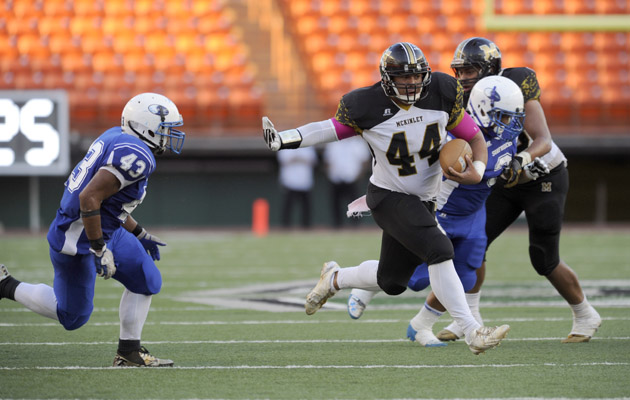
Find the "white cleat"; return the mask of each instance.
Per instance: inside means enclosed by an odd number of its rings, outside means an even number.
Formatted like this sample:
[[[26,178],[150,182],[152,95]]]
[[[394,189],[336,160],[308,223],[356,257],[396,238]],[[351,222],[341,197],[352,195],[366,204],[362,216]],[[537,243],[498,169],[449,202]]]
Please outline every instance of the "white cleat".
[[[305,310],[307,315],[312,315],[323,306],[330,297],[334,296],[335,293],[332,287],[332,277],[334,273],[340,270],[339,266],[335,261],[325,262],[321,271],[319,280],[315,287],[308,293],[306,297]]]
[[[436,335],[439,340],[444,341],[456,341],[464,336],[463,332],[457,323],[454,321]]]
[[[417,331],[409,324],[407,330],[407,336],[412,342],[416,342],[424,347],[443,347],[448,345],[439,340],[430,330],[426,329],[421,329]]]
[[[600,316],[593,308],[593,314],[588,318],[576,318],[574,317],[572,329],[567,338],[562,340],[562,343],[579,343],[588,342],[601,325],[602,321]]]
[[[9,277],[10,275],[8,271],[8,270],[4,264],[0,264],[0,282],[5,279]]]
[[[503,325],[496,327],[491,327],[483,326],[477,329],[470,334],[470,338],[466,338],[466,341],[471,351],[476,355],[480,354],[490,349],[497,347],[506,336],[510,329],[510,325]]]
[[[352,319],[359,319],[362,315],[367,307],[367,306],[375,294],[376,293],[371,291],[360,289],[353,289],[348,299],[347,306],[348,313]]]

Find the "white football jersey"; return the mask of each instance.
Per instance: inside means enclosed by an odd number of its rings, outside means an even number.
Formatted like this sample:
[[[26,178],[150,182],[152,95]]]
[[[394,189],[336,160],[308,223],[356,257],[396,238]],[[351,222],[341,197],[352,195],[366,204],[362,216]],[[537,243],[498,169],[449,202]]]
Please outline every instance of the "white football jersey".
[[[344,125],[350,126],[363,137],[370,147],[373,157],[373,166],[370,182],[378,187],[392,191],[415,195],[424,201],[435,200],[438,193],[442,174],[439,162],[439,151],[446,140],[446,131],[457,125],[463,116],[463,93],[461,87],[453,77],[439,72],[435,72],[429,85],[423,89],[422,99],[405,109],[387,97],[379,83],[349,92],[341,100],[335,118]]]

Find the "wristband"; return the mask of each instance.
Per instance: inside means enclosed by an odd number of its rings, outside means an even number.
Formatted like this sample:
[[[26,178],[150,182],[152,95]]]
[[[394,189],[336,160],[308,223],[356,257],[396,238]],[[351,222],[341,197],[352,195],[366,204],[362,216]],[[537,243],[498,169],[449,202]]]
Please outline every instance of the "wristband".
[[[98,251],[100,251],[105,247],[105,243],[103,237],[101,236],[100,238],[93,240],[89,240],[91,249]]]
[[[284,131],[278,132],[278,135],[281,140],[281,149],[295,149],[299,147],[302,141],[302,136],[297,129],[292,129]]]
[[[481,161],[477,160],[475,161],[473,161],[473,166],[477,173],[483,178],[484,172],[485,174],[486,164]]]
[[[95,210],[89,211],[80,211],[80,214],[82,218],[92,217],[93,216],[100,215],[100,208]]]
[[[142,232],[143,229],[138,223],[131,233],[135,236],[138,237]]]

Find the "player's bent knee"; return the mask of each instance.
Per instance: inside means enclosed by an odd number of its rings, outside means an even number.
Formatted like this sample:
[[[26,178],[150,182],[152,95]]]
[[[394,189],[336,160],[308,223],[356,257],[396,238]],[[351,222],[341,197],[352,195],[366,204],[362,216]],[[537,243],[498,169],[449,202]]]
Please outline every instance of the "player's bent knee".
[[[450,240],[445,236],[440,234],[439,236],[435,237],[431,244],[430,248],[430,252],[427,256],[426,264],[430,265],[434,265],[454,258],[454,251],[453,246]]]
[[[476,269],[471,269],[464,274],[460,274],[459,276],[465,292],[469,291],[475,286],[477,279]]]
[[[542,246],[530,245],[529,250],[530,260],[534,268],[538,274],[542,276],[546,276],[552,273],[559,264],[559,257],[551,255]]]
[[[71,330],[75,330],[79,328],[85,324],[89,319],[91,314],[82,314],[78,315],[67,313],[58,310],[58,315],[59,321],[64,328],[69,331]]]
[[[408,284],[408,288],[415,291],[420,291],[424,289],[429,286],[430,282],[428,276],[426,276],[416,277],[414,274],[410,280]]]
[[[391,295],[398,295],[402,293],[406,290],[406,286],[402,286],[399,284],[395,282],[388,280],[384,280],[379,278],[377,282],[379,286],[386,294]]]

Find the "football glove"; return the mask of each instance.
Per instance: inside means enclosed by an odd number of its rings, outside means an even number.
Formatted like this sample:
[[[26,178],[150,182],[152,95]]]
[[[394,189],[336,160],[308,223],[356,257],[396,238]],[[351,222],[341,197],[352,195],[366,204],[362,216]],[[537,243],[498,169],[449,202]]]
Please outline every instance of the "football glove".
[[[152,258],[155,261],[160,260],[160,254],[158,246],[166,246],[165,242],[156,236],[150,234],[142,227],[142,231],[136,236],[144,248]]]
[[[89,250],[94,256],[94,261],[96,269],[97,275],[108,279],[113,276],[116,272],[116,267],[114,261],[113,253],[104,245],[102,249],[98,250],[91,248]]]
[[[262,119],[263,133],[263,137],[269,149],[273,151],[277,151],[281,149],[282,143],[277,131],[272,123],[267,116],[263,116]]]
[[[275,129],[273,124],[267,116],[262,117],[263,133],[263,137],[269,149],[273,151],[277,151],[281,149],[295,149],[299,147],[302,141],[302,134],[296,129],[291,129],[279,132]]]
[[[510,163],[503,171],[501,177],[506,180],[504,187],[506,188],[510,188],[516,185],[518,182],[519,177],[523,170],[523,166],[527,164],[531,161],[531,157],[528,152],[523,151],[512,158]]]
[[[530,163],[529,163],[523,167],[523,172],[529,180],[536,180],[542,176],[548,174],[550,170],[547,164],[543,159],[537,157]]]

